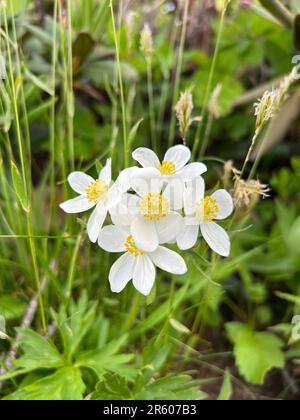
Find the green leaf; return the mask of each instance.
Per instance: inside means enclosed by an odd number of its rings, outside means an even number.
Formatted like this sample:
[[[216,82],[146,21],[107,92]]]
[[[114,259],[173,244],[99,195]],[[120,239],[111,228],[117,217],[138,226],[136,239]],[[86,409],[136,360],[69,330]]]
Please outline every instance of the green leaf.
[[[140,125],[143,121],[145,119],[141,118],[131,129],[129,133],[128,140],[129,146],[132,145],[136,137],[137,132]]]
[[[230,371],[226,369],[224,377],[224,380],[221,388],[220,393],[217,400],[224,401],[230,400],[231,397],[233,392],[231,377]]]
[[[53,374],[38,380],[26,386],[20,388],[15,392],[4,398],[6,400],[83,400],[83,393],[85,390],[85,386],[81,378],[79,369],[75,367],[65,367],[58,370]]]
[[[282,351],[283,343],[279,338],[268,332],[255,332],[247,325],[240,323],[233,322],[225,324],[229,338],[234,343],[234,353],[237,365],[241,374],[246,378],[246,380],[254,384],[261,385],[264,383],[265,376],[268,371],[275,367],[280,368],[284,367],[284,355]]]
[[[88,302],[88,297],[86,291],[83,291],[80,298],[76,303],[72,301],[70,302],[68,314],[62,305],[58,313],[51,311],[53,317],[58,327],[64,346],[64,351],[69,358],[75,353],[94,321],[95,316],[96,304],[94,303]]]
[[[3,295],[1,296],[0,297],[0,315],[4,317],[7,320],[20,318],[23,314],[26,308],[26,303],[21,301],[21,300],[16,297],[7,295]]]
[[[54,96],[54,92],[52,88],[46,83],[32,73],[31,73],[29,69],[27,69],[24,65],[24,70],[25,74],[31,82],[35,85],[40,89],[48,94],[48,95],[53,96]]]
[[[63,366],[64,362],[62,357],[54,345],[41,336],[35,332],[29,329],[17,328],[17,330],[22,336],[21,348],[25,354],[15,361],[16,367],[23,368],[29,370],[33,370],[41,368],[48,369],[57,368]]]
[[[196,381],[193,380],[191,376],[187,375],[172,375],[167,377],[161,378],[147,385],[142,391],[135,395],[135,400],[203,400],[207,395],[201,391]]]
[[[191,376],[182,374],[183,375],[172,375],[153,380],[145,385],[142,390],[136,393],[133,392],[129,383],[124,380],[125,379],[114,375],[106,375],[97,385],[96,391],[92,395],[92,400],[124,400],[128,399],[139,400],[202,400],[206,398],[206,394],[200,390],[198,382],[192,379]]]
[[[11,172],[14,190],[17,196],[24,211],[29,212],[29,205],[26,192],[24,183],[20,173],[17,166],[16,165],[12,160],[11,163]]]
[[[276,296],[277,296],[282,299],[289,302],[293,303],[297,305],[300,305],[300,297],[295,295],[291,295],[291,294],[279,292],[275,292]]]
[[[75,76],[78,72],[82,63],[84,62],[89,55],[93,49],[95,43],[90,34],[86,32],[82,32],[80,33],[79,33],[73,44],[72,50],[73,62],[73,73]]]
[[[293,20],[292,15],[286,7],[278,0],[260,0],[260,2],[268,11],[270,13],[280,22],[285,26],[288,28],[292,28],[293,24]]]
[[[127,364],[134,358],[134,354],[116,354],[127,339],[127,335],[123,335],[118,339],[112,341],[100,349],[96,350],[87,351],[80,353],[76,360],[79,366],[91,369],[101,378],[105,373],[109,372],[113,372],[118,374],[124,377],[129,379],[133,377],[136,373],[136,369],[132,367]]]
[[[170,324],[174,329],[180,333],[186,334],[190,334],[191,331],[184,325],[180,322],[177,320],[173,318],[170,319]]]

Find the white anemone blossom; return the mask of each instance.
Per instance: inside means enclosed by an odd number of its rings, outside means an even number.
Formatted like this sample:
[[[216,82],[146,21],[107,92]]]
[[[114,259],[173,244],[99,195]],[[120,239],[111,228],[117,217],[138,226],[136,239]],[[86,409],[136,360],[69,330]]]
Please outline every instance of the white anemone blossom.
[[[98,179],[94,179],[90,176],[82,172],[74,172],[69,175],[68,181],[72,189],[80,195],[59,205],[67,213],[79,213],[95,208],[90,217],[87,224],[87,230],[89,238],[94,244],[97,240],[100,232],[108,212],[112,210],[122,199],[122,195],[128,188],[127,182],[124,182],[126,177],[121,173],[116,183],[112,185],[111,174],[111,159],[108,159],[106,164],[100,172]]]
[[[155,152],[150,149],[142,147],[137,149],[132,153],[132,157],[144,168],[152,168],[156,170],[158,176],[166,182],[170,182],[175,178],[180,179],[185,182],[192,180],[206,172],[208,167],[202,163],[198,162],[188,163],[191,157],[191,152],[189,148],[183,145],[177,145],[170,148],[166,153],[162,162],[161,163]]]
[[[137,247],[147,252],[152,252],[157,249],[159,243],[169,243],[176,242],[176,236],[177,226],[180,220],[180,214],[174,210],[173,202],[174,202],[170,189],[167,187],[163,189],[163,182],[157,174],[155,168],[147,168],[145,169],[137,169],[132,173],[131,182],[131,187],[137,195],[127,194],[131,197],[127,204],[128,210],[128,221],[130,225],[130,230]],[[119,218],[121,223],[118,222],[118,214],[112,216],[114,224],[121,225],[124,220],[124,216]],[[181,184],[179,182],[178,194],[181,198],[184,190],[180,191]]]
[[[118,258],[111,268],[109,275],[109,280],[112,292],[120,293],[131,279],[135,288],[145,296],[149,295],[154,284],[156,275],[156,267],[173,274],[180,275],[187,273],[187,267],[182,257],[177,253],[165,247],[159,245],[151,252],[144,251],[137,247],[129,228],[122,228],[118,226],[110,225],[104,227],[100,233],[98,241],[99,246],[108,252],[116,253],[125,252],[122,256]]]
[[[224,229],[214,221],[225,219],[231,215],[234,207],[232,198],[226,190],[222,189],[215,192],[210,196],[205,196],[205,184],[203,179],[200,177],[187,184],[184,194],[184,205],[185,217],[181,219],[177,233],[177,244],[180,249],[184,250],[189,249],[196,244],[200,230],[203,237],[211,249],[221,256],[228,257],[230,254],[230,240],[228,235]]]

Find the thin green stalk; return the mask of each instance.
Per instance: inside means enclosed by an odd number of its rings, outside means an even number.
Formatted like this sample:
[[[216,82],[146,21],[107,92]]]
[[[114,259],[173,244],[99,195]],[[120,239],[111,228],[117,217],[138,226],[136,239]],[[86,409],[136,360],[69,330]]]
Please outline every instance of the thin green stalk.
[[[27,214],[27,227],[29,238],[29,244],[30,248],[33,267],[35,283],[36,283],[37,290],[40,310],[42,325],[44,331],[46,334],[47,329],[43,299],[40,284],[40,280],[37,259],[37,254],[36,249],[35,242],[33,238],[33,233],[31,221],[30,214]]]
[[[62,16],[65,12],[67,16],[67,22],[65,30],[61,30],[61,56],[63,68],[63,74],[64,78],[63,87],[63,91],[65,102],[66,109],[65,110],[66,114],[67,136],[67,141],[69,164],[71,172],[74,168],[74,135],[73,130],[74,108],[73,81],[72,56],[72,34],[71,19],[70,0],[67,1],[67,10],[63,10],[64,2],[63,0],[60,0],[59,5],[59,12],[60,20],[63,21]]]
[[[153,92],[152,71],[152,62],[150,57],[146,57],[147,67],[147,79],[148,95],[149,105],[150,125],[151,137],[152,149],[156,151],[157,151],[156,131],[155,120],[155,113]]]
[[[21,131],[18,108],[16,91],[15,84],[14,71],[12,61],[12,55],[9,40],[8,42],[9,34],[8,27],[7,14],[4,6],[3,10],[5,30],[7,36],[6,39],[6,45],[8,54],[9,74],[11,86],[12,98],[16,129],[17,139],[18,146],[21,165],[22,180],[24,188],[24,192],[28,200],[27,173],[25,163],[25,157],[23,141]],[[31,236],[33,236],[32,224],[31,219],[31,213],[26,213],[27,229],[28,234],[29,238],[29,245],[30,249],[35,281],[37,289],[39,300],[40,311],[43,329],[46,331],[46,324],[44,308],[40,285],[35,243]]]
[[[218,31],[215,49],[210,69],[210,71],[203,102],[202,107],[202,111],[201,116],[196,132],[193,149],[192,150],[192,155],[194,159],[197,153],[200,142],[202,125],[205,117],[208,103],[212,88],[212,84],[214,75],[221,42],[224,25],[226,12],[227,8],[224,1],[224,6],[222,10],[221,15]],[[199,159],[203,158],[206,151],[207,146],[203,142],[199,155]]]
[[[67,10],[68,22],[67,45],[67,70],[68,68],[67,75],[68,80],[67,101],[67,118],[68,136],[68,140],[70,151],[70,157],[71,169],[74,170],[75,160],[74,155],[74,129],[73,125],[74,119],[74,103],[73,80],[73,70],[72,47],[72,26],[71,15],[72,11],[71,6],[71,0],[67,0]]]
[[[253,149],[260,134],[261,130],[259,129],[257,129],[252,139],[251,144],[246,157],[240,174],[239,177],[240,178],[242,179],[243,176],[248,162],[249,162]]]
[[[6,35],[6,45],[8,56],[9,71],[9,75],[11,87],[13,107],[14,112],[15,116],[15,121],[17,138],[19,153],[20,160],[21,164],[22,180],[25,194],[27,198],[27,182],[25,162],[25,156],[23,148],[21,131],[20,122],[18,116],[18,112],[17,97],[16,93],[14,73],[12,59],[12,53],[10,43],[8,40],[9,36],[7,15],[5,5],[1,8],[3,9],[4,23]]]
[[[114,39],[116,54],[117,67],[119,83],[119,87],[121,103],[122,119],[123,134],[124,150],[124,164],[127,168],[129,161],[129,153],[127,133],[126,110],[125,105],[125,101],[123,84],[120,59],[119,43],[117,35],[116,28],[114,13],[113,6],[113,0],[110,0],[110,7],[111,15],[113,30]]]
[[[132,304],[131,309],[128,315],[124,328],[124,332],[128,332],[130,330],[134,323],[138,312],[141,299],[142,295],[138,292],[136,292],[136,294]]]
[[[56,194],[55,189],[55,113],[56,105],[55,101],[53,101],[50,112],[50,208],[49,227],[50,229],[53,214],[55,197]],[[52,45],[52,60],[51,83],[51,89],[53,92],[55,98],[56,78],[57,49],[57,22],[58,4],[58,0],[54,0],[53,22]]]
[[[179,95],[179,91],[181,75],[182,71],[184,49],[186,36],[188,16],[190,0],[186,0],[185,3],[182,28],[179,50],[177,63],[176,70],[174,88],[174,92],[172,104],[172,111],[173,111]],[[176,120],[175,114],[176,113],[172,112],[171,123],[170,122],[169,140],[168,142],[170,147],[173,143],[175,134]]]
[[[73,252],[71,262],[69,269],[67,281],[67,289],[66,294],[67,298],[70,298],[71,296],[73,285],[75,270],[76,263],[82,238],[82,232],[77,238]]]

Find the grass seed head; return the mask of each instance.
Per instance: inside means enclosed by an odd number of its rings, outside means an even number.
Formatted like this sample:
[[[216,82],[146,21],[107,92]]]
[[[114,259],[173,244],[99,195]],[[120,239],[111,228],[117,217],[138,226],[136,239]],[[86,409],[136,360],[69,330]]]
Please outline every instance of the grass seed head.
[[[141,50],[144,54],[146,58],[150,58],[152,55],[154,50],[152,32],[150,26],[146,23],[143,28],[141,33],[140,44],[140,48]]]
[[[193,105],[192,94],[187,89],[186,91],[181,93],[180,98],[175,107],[175,110],[179,125],[180,133],[183,139],[185,139],[190,126],[193,120],[192,117]]]
[[[244,206],[248,208],[249,207],[256,202],[259,197],[265,198],[269,197],[270,189],[267,184],[263,184],[258,180],[243,180],[236,176],[236,184],[234,192],[234,199],[235,205],[240,207]]]

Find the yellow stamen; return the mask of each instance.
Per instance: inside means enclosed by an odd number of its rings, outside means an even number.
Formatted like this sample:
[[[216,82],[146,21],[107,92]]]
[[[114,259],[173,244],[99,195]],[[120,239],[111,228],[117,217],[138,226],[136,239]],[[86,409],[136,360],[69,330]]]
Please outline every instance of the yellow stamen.
[[[144,217],[150,220],[155,220],[157,221],[165,217],[169,214],[170,207],[169,202],[162,194],[148,193],[141,201],[140,206],[140,210]]]
[[[197,216],[201,222],[209,222],[214,220],[217,218],[219,211],[219,207],[216,200],[213,198],[208,196],[203,199],[199,202],[197,203],[196,208],[196,212]]]
[[[100,201],[106,194],[108,192],[109,186],[104,180],[98,179],[98,180],[91,182],[85,191],[86,191],[86,197],[88,201],[92,202],[94,201],[96,203]]]
[[[127,251],[136,257],[139,256],[145,255],[145,252],[142,251],[137,248],[133,237],[132,235],[129,235],[126,240],[125,243],[125,247]]]
[[[162,164],[158,165],[158,170],[162,173],[160,174],[167,175],[173,175],[176,173],[176,169],[175,164],[171,161],[163,161]]]

